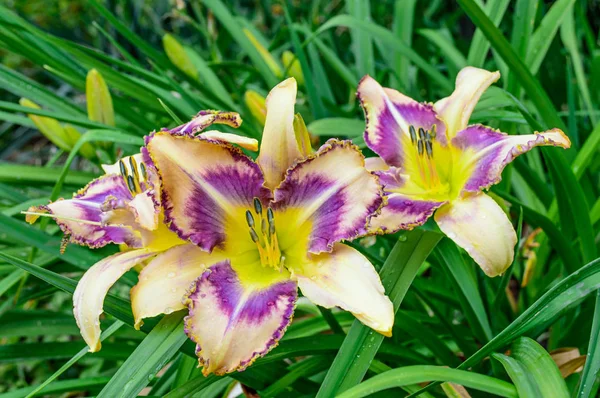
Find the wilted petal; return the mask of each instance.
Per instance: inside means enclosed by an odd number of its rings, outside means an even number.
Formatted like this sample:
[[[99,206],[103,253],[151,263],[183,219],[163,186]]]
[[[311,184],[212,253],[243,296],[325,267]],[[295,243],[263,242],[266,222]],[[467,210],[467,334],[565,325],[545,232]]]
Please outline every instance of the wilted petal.
[[[171,129],[164,129],[162,130],[170,133],[174,135],[187,135],[192,136],[202,131],[213,124],[224,124],[236,128],[241,125],[242,120],[237,112],[229,112],[205,110],[206,111],[201,111],[191,120],[184,124]]]
[[[397,167],[391,167],[386,170],[375,172],[383,188],[386,199],[386,204],[381,210],[380,214],[375,215],[371,220],[369,228],[370,231],[380,233],[392,233],[402,229],[408,230],[425,223],[437,208],[443,205],[446,201],[428,197],[428,192],[412,183],[410,177],[404,174]]]
[[[219,375],[239,370],[243,370],[259,357],[264,355],[277,345],[291,320],[297,295],[297,284],[288,279],[289,273],[276,271],[270,268],[265,268],[258,264],[247,264],[233,268],[227,260],[211,267],[198,279],[186,302],[190,314],[185,318],[186,335],[197,344],[196,352],[205,375],[212,373]]]
[[[465,67],[459,73],[456,79],[455,90],[450,96],[440,100],[434,104],[434,108],[440,117],[446,123],[448,139],[452,139],[458,132],[467,127],[469,119],[480,97],[486,89],[500,78],[500,72],[493,72],[473,67]]]
[[[143,324],[142,319],[156,316],[163,313],[170,313],[184,308],[183,299],[195,280],[200,277],[206,268],[224,259],[216,253],[210,254],[192,244],[183,244],[172,248],[158,255],[143,268],[139,275],[139,281],[131,290],[131,301],[135,324],[137,330]]]
[[[108,257],[93,265],[83,276],[80,280],[73,295],[74,315],[82,336],[90,348],[90,352],[95,352],[101,349],[100,336],[101,332],[99,318],[103,311],[103,302],[111,286],[126,272],[136,265],[149,258],[155,254],[155,253],[146,249],[140,249],[127,252],[118,253]]]
[[[364,157],[350,141],[330,140],[318,150],[316,154],[298,163],[287,172],[284,180],[275,192],[276,221],[280,246],[284,251],[298,243],[297,235],[298,231],[309,231],[308,250],[314,253],[331,250],[334,243],[344,239],[349,240],[366,233],[366,226],[371,215],[377,211],[382,203],[382,191],[376,177],[367,171],[364,166]]]
[[[394,311],[392,303],[386,295],[378,274],[369,260],[356,250],[343,244],[336,243],[332,253],[322,253],[310,257],[310,263],[297,268],[294,273],[297,278],[299,287],[304,295],[316,304],[329,308],[337,306],[352,313],[358,319],[366,325],[386,336],[391,336],[391,332],[394,321]]]
[[[452,145],[460,150],[453,168],[453,183],[457,186],[463,186],[463,190],[475,192],[495,184],[501,180],[501,174],[505,166],[517,156],[528,151],[536,146],[558,146],[564,148],[569,148],[571,143],[568,137],[559,129],[554,129],[539,133],[527,135],[508,135],[481,125],[474,125],[460,131],[452,141]]]
[[[266,201],[270,195],[267,189],[263,187],[263,177],[259,167],[239,150],[229,145],[205,140],[198,137],[174,136],[164,132],[158,132],[148,140],[147,148],[161,178],[162,186],[162,203],[165,209],[165,221],[184,240],[188,239],[205,250],[210,251],[216,246],[224,244],[227,226],[240,223],[244,231],[248,230],[244,215],[245,210],[252,208],[254,196]]]
[[[488,276],[492,277],[502,274],[512,263],[514,256],[514,247],[517,241],[516,233],[508,217],[497,203],[490,197],[482,192],[475,194],[468,194],[443,206],[435,213],[434,217],[440,229],[452,240],[469,254]]]
[[[282,180],[285,172],[290,167],[302,156],[294,131],[294,108],[297,91],[297,85],[295,79],[289,78],[273,88],[267,97],[266,102],[267,114],[261,142],[260,151],[257,161],[265,175],[265,185],[271,189],[275,189]]]
[[[413,126],[417,132],[420,127],[429,132],[435,127],[436,141],[445,146],[445,126],[438,117],[430,104],[422,104],[392,89],[382,87],[379,83],[369,76],[365,76],[358,85],[357,96],[365,112],[366,126],[364,137],[366,144],[376,153],[384,159],[387,164],[391,166],[402,167],[412,152],[416,153],[415,144],[411,139],[409,126]]]
[[[102,247],[109,243],[126,244],[132,247],[138,247],[141,243],[139,234],[135,229],[135,221],[129,211],[122,209],[131,201],[132,196],[123,179],[120,175],[107,175],[93,181],[77,193],[72,199],[56,201],[47,205],[30,208],[26,220],[31,223],[35,222],[39,215],[50,213],[65,234],[70,237],[71,242],[95,248]]]

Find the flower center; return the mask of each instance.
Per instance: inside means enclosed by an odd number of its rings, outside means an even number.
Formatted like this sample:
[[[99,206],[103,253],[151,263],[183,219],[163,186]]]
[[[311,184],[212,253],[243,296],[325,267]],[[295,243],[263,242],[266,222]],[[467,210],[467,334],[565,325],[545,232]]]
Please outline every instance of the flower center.
[[[260,257],[262,266],[270,266],[277,270],[281,271],[283,267],[284,258],[281,253],[279,246],[275,228],[274,215],[272,208],[268,207],[265,218],[261,202],[258,198],[254,198],[254,210],[260,222],[256,222],[251,210],[247,210],[245,213],[251,239],[256,244]]]
[[[120,172],[124,179],[131,194],[135,196],[135,195],[144,191],[145,187],[144,181],[147,180],[147,174],[145,166],[143,163],[136,164],[136,163],[132,155],[129,159],[129,170],[124,160],[122,158],[119,162]]]
[[[417,131],[413,125],[409,125],[410,138],[417,151],[418,156],[416,158],[417,169],[426,188],[432,188],[441,185],[440,178],[433,156],[433,146],[436,136],[436,125],[432,124],[431,130],[426,130],[420,126]]]

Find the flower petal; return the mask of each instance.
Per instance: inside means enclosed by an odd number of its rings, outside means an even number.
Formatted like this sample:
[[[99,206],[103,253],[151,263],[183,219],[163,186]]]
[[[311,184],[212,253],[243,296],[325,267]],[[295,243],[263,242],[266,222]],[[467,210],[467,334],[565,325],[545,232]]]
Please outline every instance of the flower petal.
[[[236,144],[245,149],[252,151],[258,151],[258,141],[255,139],[234,134],[221,132],[213,130],[199,134],[199,136],[206,139],[234,144]]]
[[[199,364],[204,366],[203,375],[214,373],[220,375],[238,370],[243,370],[255,360],[275,347],[291,321],[297,294],[297,284],[288,279],[289,275],[256,264],[233,267],[226,261],[210,267],[196,282],[186,301],[190,313],[185,319],[185,331],[189,338],[197,344],[196,352],[199,358]]]
[[[384,159],[388,165],[402,167],[407,158],[407,150],[414,146],[411,140],[409,126],[413,126],[417,131],[420,127],[427,131],[431,131],[434,125],[437,135],[437,141],[445,146],[445,126],[438,117],[430,104],[422,104],[392,89],[384,88],[375,80],[367,75],[360,82],[357,91],[357,96],[365,112],[366,126],[364,137],[367,146]]]
[[[83,338],[90,348],[90,352],[96,352],[101,349],[100,336],[101,332],[99,318],[103,310],[103,302],[111,286],[126,272],[131,268],[156,254],[148,249],[140,249],[127,252],[118,253],[108,257],[93,265],[83,276],[78,283],[73,296],[74,312],[75,319]]]
[[[143,268],[139,275],[139,281],[131,290],[130,294],[133,314],[135,321],[135,328],[138,329],[143,323],[143,318],[153,317],[163,313],[167,314],[184,308],[183,299],[195,280],[202,275],[206,268],[224,259],[216,253],[210,254],[192,244],[183,244],[172,248],[158,255]]]
[[[302,266],[294,272],[302,293],[314,303],[327,308],[337,306],[354,314],[356,318],[366,325],[386,336],[390,337],[394,320],[394,311],[392,303],[386,295],[378,274],[369,260],[356,250],[343,244],[336,243],[332,253],[322,253],[311,257],[311,262]]]
[[[349,240],[366,233],[366,225],[369,219],[382,205],[382,191],[376,177],[364,168],[364,158],[357,148],[349,141],[329,140],[316,154],[298,163],[287,172],[284,180],[274,193],[275,201],[274,206],[280,247],[285,252],[287,248],[296,244],[296,231],[310,229],[308,250],[314,253],[331,250],[335,242],[345,239]]]
[[[88,246],[92,248],[102,247],[110,243],[125,244],[131,247],[139,247],[141,243],[140,236],[135,230],[135,221],[133,216],[123,208],[133,199],[121,175],[107,175],[94,180],[70,199],[66,200],[58,200],[47,205],[30,208],[26,220],[32,224],[41,215],[48,213],[54,218],[61,229],[69,238],[70,242]]]
[[[414,185],[409,177],[401,172],[397,167],[391,167],[386,170],[375,172],[384,189],[386,203],[381,210],[381,213],[371,218],[369,230],[376,233],[392,233],[402,229],[411,229],[425,223],[437,208],[443,205],[447,201],[431,199],[427,199],[427,192],[422,192],[422,188]]]
[[[468,194],[443,206],[435,213],[434,217],[440,229],[452,240],[469,254],[488,276],[492,277],[502,274],[512,263],[514,256],[514,247],[517,241],[516,233],[508,217],[497,203],[490,197],[482,192],[477,194]]]
[[[188,136],[174,136],[164,132],[155,133],[148,141],[147,148],[161,179],[162,193],[162,203],[165,210],[165,220],[181,239],[189,240],[207,251],[211,251],[215,247],[224,243],[226,236],[226,224],[239,222],[244,231],[248,230],[244,216],[245,210],[252,208],[253,198],[256,197],[267,200],[270,194],[263,186],[263,177],[259,167],[239,150],[230,145]]]
[[[193,119],[184,124],[171,129],[161,129],[174,135],[187,135],[192,136],[202,131],[213,124],[224,124],[237,129],[241,125],[242,120],[238,113],[234,112],[228,112],[208,110],[204,110],[199,112]]]
[[[434,106],[435,110],[447,126],[447,136],[451,140],[458,132],[467,127],[470,116],[484,91],[501,77],[499,72],[493,72],[473,67],[464,67],[457,76],[454,91],[450,96],[437,101]]]
[[[261,142],[260,151],[257,161],[265,175],[265,185],[272,190],[280,184],[286,171],[294,162],[302,157],[293,126],[294,120],[294,108],[297,91],[297,86],[295,78],[288,78],[273,88],[267,97],[266,102],[267,114]]]
[[[456,158],[457,164],[453,165],[453,184],[467,191],[478,191],[497,183],[501,180],[501,174],[505,166],[517,156],[528,151],[536,146],[558,146],[564,148],[569,148],[571,144],[569,138],[559,129],[554,129],[530,135],[509,135],[498,132],[488,127],[480,125],[473,125],[459,132],[452,141],[452,145],[460,150],[460,154]]]

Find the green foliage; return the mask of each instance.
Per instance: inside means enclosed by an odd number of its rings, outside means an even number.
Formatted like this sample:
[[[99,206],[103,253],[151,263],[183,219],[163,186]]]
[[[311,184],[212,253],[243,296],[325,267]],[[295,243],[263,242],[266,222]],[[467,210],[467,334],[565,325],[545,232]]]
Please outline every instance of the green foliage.
[[[594,1],[462,0],[456,2],[405,0],[376,2],[364,0],[328,1],[124,1],[52,2],[9,0],[0,6],[0,220],[0,398],[85,392],[89,396],[121,396],[222,397],[239,383],[263,396],[397,396],[404,393],[425,397],[452,396],[458,383],[474,396],[596,396],[600,363],[600,261],[597,254],[600,229],[600,124],[600,38],[597,33],[600,10]],[[311,304],[298,303],[295,319],[277,348],[243,372],[204,378],[196,367],[194,345],[182,332],[181,312],[146,321],[140,332],[134,329],[128,291],[138,278],[133,270],[117,283],[105,301],[103,350],[88,354],[72,317],[71,296],[82,273],[116,248],[93,250],[72,245],[60,254],[62,232],[52,223],[26,224],[20,211],[73,193],[100,174],[100,166],[137,152],[146,133],[186,121],[201,109],[237,110],[245,121],[237,133],[259,139],[264,121],[264,95],[282,79],[294,75],[300,83],[297,106],[315,143],[334,137],[350,139],[370,156],[362,137],[364,120],[354,94],[359,80],[366,73],[416,99],[433,101],[450,94],[457,72],[467,64],[501,72],[502,80],[484,94],[471,119],[512,134],[559,127],[568,134],[574,146],[564,153],[552,147],[524,155],[504,171],[502,183],[493,188],[494,197],[504,202],[519,236],[514,263],[503,277],[487,278],[468,255],[429,224],[410,232],[352,243],[374,263],[397,312],[392,338],[383,338],[341,310],[321,311]],[[570,346],[589,356],[582,371],[563,379],[548,351]],[[541,231],[534,241],[527,240],[538,227]]]

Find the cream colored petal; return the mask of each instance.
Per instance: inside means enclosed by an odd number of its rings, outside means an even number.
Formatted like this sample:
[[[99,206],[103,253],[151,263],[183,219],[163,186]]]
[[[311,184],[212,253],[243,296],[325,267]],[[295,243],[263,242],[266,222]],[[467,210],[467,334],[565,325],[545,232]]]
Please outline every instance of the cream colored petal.
[[[435,214],[434,218],[441,230],[452,240],[469,254],[488,276],[493,277],[502,274],[512,263],[514,256],[514,250],[517,240],[515,231],[508,217],[496,202],[490,197],[483,193],[467,195],[441,207]]]
[[[194,281],[202,275],[206,268],[223,259],[215,250],[211,255],[193,244],[184,244],[170,249],[158,255],[144,267],[139,276],[139,281],[131,290],[131,300],[136,330],[143,324],[143,319],[156,316],[163,313],[167,314],[184,308],[183,299]]]
[[[385,336],[391,336],[394,319],[394,311],[392,303],[386,295],[378,274],[373,266],[366,257],[356,250],[343,244],[337,243],[332,253],[323,253],[311,257],[311,262],[296,270],[295,275],[302,293],[314,303],[324,307],[329,308],[337,306],[352,313],[360,321]]]
[[[456,79],[455,90],[451,95],[438,101],[434,104],[434,108],[437,113],[444,121],[446,125],[448,138],[452,139],[458,132],[467,127],[469,119],[480,97],[486,89],[500,78],[500,72],[493,72],[469,66],[462,69],[459,73]]]
[[[302,157],[293,126],[294,120],[294,108],[297,91],[297,84],[294,78],[289,78],[279,84],[271,90],[266,100],[267,114],[261,142],[260,151],[257,161],[265,174],[265,185],[271,189],[275,189],[282,180],[285,172],[294,162]]]
[[[80,280],[73,295],[74,313],[75,319],[83,338],[90,348],[89,352],[97,352],[101,349],[100,336],[101,332],[99,318],[103,311],[103,302],[111,286],[126,272],[136,265],[156,254],[148,249],[140,249],[127,252],[118,253],[108,257],[93,265],[83,276]]]

